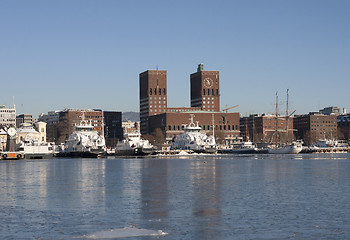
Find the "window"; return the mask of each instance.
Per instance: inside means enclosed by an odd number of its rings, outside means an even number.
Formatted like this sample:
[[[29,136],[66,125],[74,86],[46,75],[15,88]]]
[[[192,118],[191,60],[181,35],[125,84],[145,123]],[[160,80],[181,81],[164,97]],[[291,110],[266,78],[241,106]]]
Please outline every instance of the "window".
[[[210,95],[210,89],[207,89],[208,95]]]
[[[212,95],[214,95],[214,89],[212,89]]]
[[[160,87],[159,90],[159,95],[161,95],[161,91],[162,92]]]
[[[164,87],[163,91],[163,95],[166,95],[166,89]]]
[[[150,95],[152,95],[152,88],[150,88]]]
[[[156,92],[157,89],[155,87],[154,92],[154,94],[157,95],[157,90]]]
[[[205,89],[203,89],[203,95],[205,95]]]
[[[216,89],[216,95],[219,95],[218,89]]]
[[[230,125],[226,126],[228,127],[228,130],[232,130],[230,129]]]

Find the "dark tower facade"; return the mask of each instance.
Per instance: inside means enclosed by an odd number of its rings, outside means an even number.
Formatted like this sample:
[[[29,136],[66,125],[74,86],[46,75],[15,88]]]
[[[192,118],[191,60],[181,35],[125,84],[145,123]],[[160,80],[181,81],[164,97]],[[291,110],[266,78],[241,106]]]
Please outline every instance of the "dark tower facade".
[[[161,113],[165,113],[167,108],[167,72],[164,70],[147,70],[139,75],[140,111],[140,130],[141,134],[149,134],[149,116],[156,115]]]
[[[208,111],[220,112],[220,99],[219,76],[219,71],[204,71],[203,64],[198,64],[197,72],[190,75],[191,89],[191,107],[199,107],[203,110]]]

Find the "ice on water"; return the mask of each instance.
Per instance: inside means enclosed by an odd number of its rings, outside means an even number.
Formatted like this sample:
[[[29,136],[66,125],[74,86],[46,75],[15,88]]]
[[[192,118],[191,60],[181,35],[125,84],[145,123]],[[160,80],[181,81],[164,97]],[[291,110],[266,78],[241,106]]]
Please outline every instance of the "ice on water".
[[[167,235],[167,233],[166,233],[161,230],[139,229],[135,227],[125,227],[123,228],[113,229],[101,231],[79,237],[77,238],[92,239],[108,239],[123,238],[130,237],[149,236],[158,236]]]

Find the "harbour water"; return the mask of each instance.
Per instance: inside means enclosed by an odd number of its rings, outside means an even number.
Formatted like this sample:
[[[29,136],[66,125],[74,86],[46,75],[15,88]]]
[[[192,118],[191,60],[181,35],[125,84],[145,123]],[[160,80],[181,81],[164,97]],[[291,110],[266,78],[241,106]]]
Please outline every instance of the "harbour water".
[[[45,160],[0,161],[0,239],[96,239],[107,238],[114,239],[131,237],[126,239],[350,239],[350,154],[319,154],[267,155],[231,155],[160,158],[130,158],[76,159],[60,158]]]

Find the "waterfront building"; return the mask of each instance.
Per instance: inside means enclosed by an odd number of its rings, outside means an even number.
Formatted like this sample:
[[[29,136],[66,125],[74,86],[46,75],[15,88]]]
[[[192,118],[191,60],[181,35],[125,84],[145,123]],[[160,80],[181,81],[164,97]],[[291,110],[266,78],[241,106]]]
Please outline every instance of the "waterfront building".
[[[253,142],[263,142],[268,143],[276,141],[276,136],[278,141],[283,142],[287,142],[294,139],[293,121],[293,117],[288,118],[283,116],[278,116],[277,118],[275,114],[252,114],[252,115],[240,118],[240,130],[241,136],[245,141],[249,140]]]
[[[4,105],[0,105],[0,125],[9,127],[10,126],[16,126],[16,110],[14,105],[13,108],[8,108]]]
[[[75,125],[79,124],[83,120],[89,121],[94,126],[94,130],[98,132],[98,135],[103,135],[103,114],[102,110],[80,109],[65,109],[59,113],[59,120],[57,126],[57,138],[56,143],[59,144],[64,143],[65,141],[74,130]]]
[[[155,132],[157,128],[161,130],[163,134],[165,141],[169,143],[178,135],[183,132],[184,126],[189,124],[191,115],[194,115],[194,122],[199,124],[198,125],[202,128],[202,132],[208,135],[214,134],[219,143],[230,144],[238,140],[240,135],[239,124],[239,113],[208,112],[208,111],[182,111],[177,112],[168,112],[156,115],[151,117],[149,121],[149,126],[151,133]]]
[[[46,114],[42,113],[39,116],[39,121],[44,122],[47,124],[46,127],[46,141],[49,142],[56,142],[57,138],[58,140],[57,133],[57,128],[59,120],[59,113],[62,111],[58,110],[54,110],[56,111],[51,111]]]
[[[220,112],[220,102],[219,79],[219,71],[204,71],[204,64],[198,64],[197,72],[190,74],[191,94],[191,107],[197,107],[203,110],[207,111]]]
[[[31,125],[34,123],[33,119],[32,114],[20,114],[16,116],[16,127],[19,128],[23,123],[27,123]]]
[[[204,71],[204,65],[200,64],[196,72],[190,75],[191,107],[167,107],[167,75],[165,70],[148,70],[140,74],[139,78],[140,104],[140,124],[141,134],[154,134],[156,129],[160,129],[163,136],[168,142],[182,132],[184,124],[189,124],[190,114],[195,114],[195,119],[202,128],[207,134],[211,134],[213,124],[217,137],[219,136],[227,142],[231,142],[239,138],[239,113],[220,112],[220,99],[219,76],[219,71]]]
[[[345,114],[337,116],[337,120],[338,134],[340,139],[345,140],[350,140],[350,114]]]
[[[17,138],[16,142],[19,143],[19,141],[24,141],[25,139],[29,139],[36,140],[40,142],[46,142],[46,123],[44,122],[37,122],[34,124],[26,123],[22,123],[20,127],[17,130]]]
[[[309,114],[301,115],[296,115],[293,120],[295,130],[297,130],[296,135],[298,139],[302,139],[307,145],[311,145],[319,140],[324,139],[338,139],[337,132],[337,115],[325,115],[318,112],[310,112]]]
[[[140,121],[134,122],[129,120],[127,121],[123,121],[122,124],[123,131],[124,135],[126,133],[140,133]]]
[[[323,109],[322,108],[319,112],[322,114],[327,115],[335,115],[337,116],[341,114],[341,110],[340,108],[335,106],[330,106],[332,107],[327,107]]]
[[[140,128],[141,134],[145,134],[149,133],[149,117],[157,114],[164,113],[167,107],[167,72],[164,70],[160,70],[148,70],[144,72],[139,74],[139,86],[140,108]]]
[[[118,141],[123,139],[122,118],[122,112],[112,111],[103,111],[103,113],[104,135],[107,147],[112,147],[113,149],[116,145]]]

